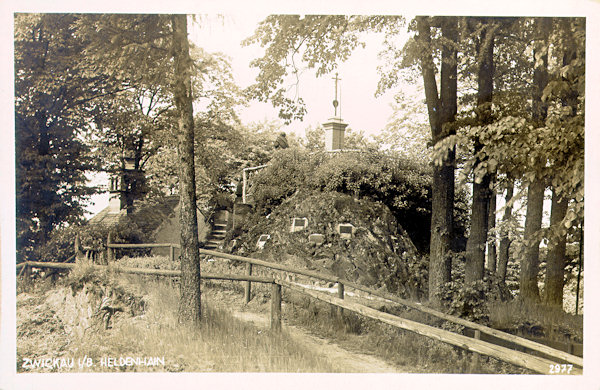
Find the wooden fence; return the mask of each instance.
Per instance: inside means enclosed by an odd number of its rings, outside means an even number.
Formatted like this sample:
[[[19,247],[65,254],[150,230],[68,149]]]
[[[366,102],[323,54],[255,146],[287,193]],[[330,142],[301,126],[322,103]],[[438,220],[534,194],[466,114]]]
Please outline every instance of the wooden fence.
[[[282,287],[330,304],[336,306],[339,314],[346,309],[399,328],[411,331],[475,353],[482,354],[545,374],[551,373],[553,368],[566,362],[570,366],[569,374],[583,374],[583,358],[550,347],[539,343],[440,312],[416,302],[410,301],[345,280],[330,275],[269,262],[262,260],[203,249],[199,249],[200,254],[247,263],[246,275],[215,275],[201,274],[202,279],[236,280],[245,282],[245,301],[249,302],[251,298],[251,283],[255,282],[272,284],[271,299],[271,327],[276,330],[281,328],[281,311]],[[469,337],[382,312],[364,305],[344,300],[346,286],[367,293],[393,303],[400,304],[427,314],[474,330],[474,338]],[[327,282],[337,283],[337,298],[281,279],[252,276],[253,266],[260,266],[293,274],[301,275]],[[119,267],[111,265],[107,268],[120,272],[161,276],[180,276],[180,271],[153,270]],[[119,248],[134,248],[171,247],[171,253],[180,246],[176,244],[116,244],[108,242],[107,246],[108,250]],[[483,333],[541,355],[537,356],[498,345],[492,342],[481,340],[480,334]],[[27,268],[36,267],[43,268],[72,269],[75,264],[35,262],[28,262],[18,265]],[[100,269],[107,267],[95,265]]]
[[[348,281],[332,276],[307,270],[297,269],[298,268],[267,262],[262,260],[249,258],[208,250],[200,249],[200,253],[216,257],[244,262],[250,264],[258,265],[278,270],[310,277],[321,280],[338,284],[338,298],[343,299],[345,292],[345,287],[350,287],[356,290],[361,291],[422,312],[447,321],[456,324],[481,332],[551,357],[558,360],[563,361],[583,367],[583,358],[547,346],[543,344],[510,334],[473,322],[441,312],[423,305],[419,303],[407,300]],[[251,274],[252,268],[248,267],[248,275]],[[247,286],[247,290],[251,289]]]
[[[177,244],[167,243],[152,243],[136,244],[132,244],[112,243],[111,237],[109,233],[107,240],[107,261],[110,262],[116,259],[115,258],[114,249],[134,249],[157,248],[169,248],[170,258],[171,261],[175,261],[175,249],[181,247]]]

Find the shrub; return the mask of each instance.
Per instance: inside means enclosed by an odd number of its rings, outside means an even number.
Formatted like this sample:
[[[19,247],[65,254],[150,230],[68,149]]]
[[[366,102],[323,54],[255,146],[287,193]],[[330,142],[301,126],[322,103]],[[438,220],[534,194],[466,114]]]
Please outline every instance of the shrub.
[[[259,208],[264,209],[267,214],[275,207],[298,190],[306,187],[314,170],[320,159],[301,150],[293,148],[281,150],[276,152],[268,167],[258,172],[253,178],[251,183],[254,200]]]
[[[256,173],[251,181],[253,194],[257,209],[264,215],[270,214],[274,208],[298,192],[316,191],[345,193],[358,198],[365,198],[382,203],[389,207],[397,221],[404,226],[416,247],[422,252],[427,252],[429,247],[431,208],[431,173],[429,167],[384,152],[369,150],[332,154],[321,152],[311,153],[297,149],[286,149],[276,153],[267,168]],[[467,209],[461,201],[467,194],[458,190],[455,231],[459,237],[464,235]]]
[[[463,254],[458,253],[453,260],[453,267],[451,281],[443,285],[439,294],[447,313],[473,321],[485,324],[489,324],[490,313],[489,310],[489,304],[496,302],[504,302],[512,299],[512,295],[504,283],[496,276],[486,270],[483,280],[479,280],[469,284],[465,284],[464,279],[464,259]]]
[[[57,229],[52,234],[48,243],[38,250],[37,256],[40,261],[57,262],[64,261],[75,255],[74,246],[75,239],[78,235],[82,246],[98,249],[102,251],[106,249],[106,241],[110,231],[113,243],[142,243],[151,241],[150,235],[145,232],[130,218],[124,217],[116,226],[109,226],[98,224],[91,225],[87,224],[79,226],[71,226]],[[132,256],[139,256],[149,254],[149,249],[128,249],[126,250],[116,250],[115,254],[118,258],[124,254]]]

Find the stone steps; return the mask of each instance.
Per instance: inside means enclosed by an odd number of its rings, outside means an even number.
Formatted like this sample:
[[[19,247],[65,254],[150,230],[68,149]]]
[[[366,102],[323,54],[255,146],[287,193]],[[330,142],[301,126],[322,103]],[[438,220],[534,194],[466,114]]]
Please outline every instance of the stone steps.
[[[204,245],[204,249],[212,250],[223,249],[224,239],[227,233],[227,221],[223,220],[218,220],[213,222],[210,233],[208,234],[207,239]]]

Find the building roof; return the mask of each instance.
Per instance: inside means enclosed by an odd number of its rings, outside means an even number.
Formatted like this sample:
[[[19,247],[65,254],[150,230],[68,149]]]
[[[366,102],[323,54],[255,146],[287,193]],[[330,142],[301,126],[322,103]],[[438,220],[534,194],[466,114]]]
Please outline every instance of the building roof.
[[[116,213],[112,210],[110,206],[108,206],[102,210],[90,219],[88,223],[93,225],[98,224],[108,226],[112,226],[117,224],[122,216],[126,215],[126,210],[120,210]]]

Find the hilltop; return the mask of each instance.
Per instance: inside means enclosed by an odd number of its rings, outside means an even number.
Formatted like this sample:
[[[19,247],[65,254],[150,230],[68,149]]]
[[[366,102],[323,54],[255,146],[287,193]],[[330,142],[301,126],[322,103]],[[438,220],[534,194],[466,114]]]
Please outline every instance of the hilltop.
[[[352,196],[336,192],[311,192],[297,191],[265,215],[259,212],[251,213],[237,230],[238,235],[230,247],[233,253],[262,258],[269,261],[298,266],[327,273],[368,286],[380,288],[405,296],[420,298],[426,288],[426,265],[403,227],[396,220],[386,205],[367,199],[357,199]],[[353,232],[349,238],[342,238],[338,230],[338,224],[351,224]],[[306,227],[299,231],[292,231],[293,218],[306,218]],[[271,235],[261,250],[257,245],[260,235]]]

